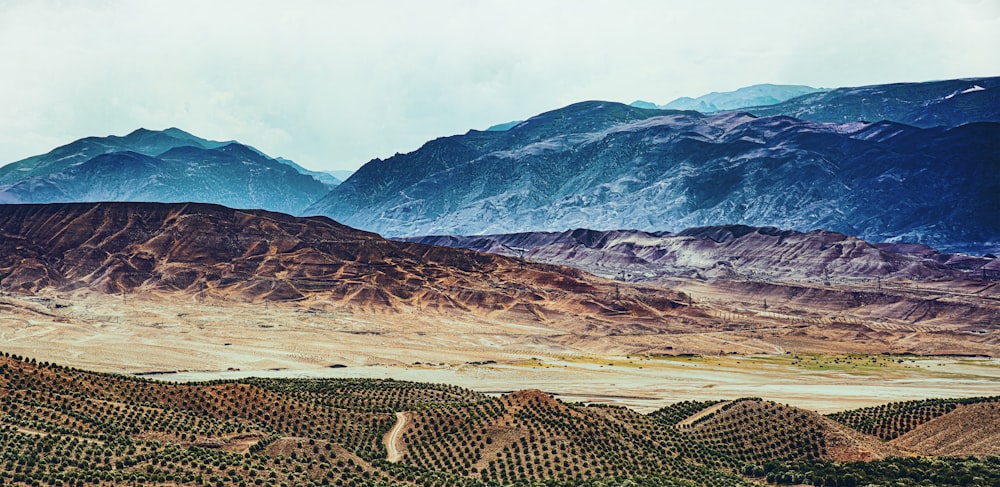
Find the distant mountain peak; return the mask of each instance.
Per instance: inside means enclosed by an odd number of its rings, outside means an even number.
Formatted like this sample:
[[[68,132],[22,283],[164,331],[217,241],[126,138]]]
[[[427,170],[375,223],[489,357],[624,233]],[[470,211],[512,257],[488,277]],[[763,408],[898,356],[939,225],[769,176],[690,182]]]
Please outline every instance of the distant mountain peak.
[[[516,120],[508,122],[494,125],[493,125],[484,130],[487,131],[505,131],[509,130],[514,127],[523,122],[523,120]]]
[[[162,131],[169,135],[183,137],[196,137],[188,132],[183,130],[176,127],[170,127]]]
[[[682,110],[693,110],[705,113],[710,113],[776,104],[806,94],[824,91],[824,89],[801,85],[783,85],[766,83],[753,85],[726,92],[713,92],[694,98],[686,96],[678,98],[664,105],[656,106],[649,102],[641,101],[632,102],[632,106],[643,108],[652,108]]]

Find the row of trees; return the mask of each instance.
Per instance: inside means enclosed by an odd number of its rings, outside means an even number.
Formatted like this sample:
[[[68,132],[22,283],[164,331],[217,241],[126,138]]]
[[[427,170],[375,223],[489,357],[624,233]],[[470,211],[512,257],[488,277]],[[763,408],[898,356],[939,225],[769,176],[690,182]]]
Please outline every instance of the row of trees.
[[[778,463],[774,462],[748,468],[745,474],[765,478],[768,482],[780,484],[806,484],[826,487],[893,486],[983,487],[1000,485],[1000,457],[989,457],[984,459],[970,458],[952,458],[894,457],[882,460],[869,462],[841,462],[819,461]]]

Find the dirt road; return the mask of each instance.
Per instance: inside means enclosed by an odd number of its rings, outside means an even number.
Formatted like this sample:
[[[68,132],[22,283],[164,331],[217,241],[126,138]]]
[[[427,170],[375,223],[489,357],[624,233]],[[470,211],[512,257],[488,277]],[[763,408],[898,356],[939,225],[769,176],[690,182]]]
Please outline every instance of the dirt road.
[[[384,440],[387,452],[387,461],[392,462],[398,462],[401,456],[397,447],[397,445],[401,439],[402,432],[405,427],[408,418],[404,412],[395,412],[397,422],[384,438]]]

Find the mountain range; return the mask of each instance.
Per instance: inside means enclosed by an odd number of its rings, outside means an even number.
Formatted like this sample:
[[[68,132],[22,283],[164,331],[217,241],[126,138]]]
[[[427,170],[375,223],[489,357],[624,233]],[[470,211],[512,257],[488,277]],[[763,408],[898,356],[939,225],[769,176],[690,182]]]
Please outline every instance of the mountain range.
[[[432,140],[414,152],[371,161],[304,213],[326,215],[352,226],[392,236],[440,234],[495,234],[531,231],[562,231],[571,228],[677,231],[691,227],[730,224],[782,227],[802,231],[825,229],[876,242],[915,242],[950,251],[995,252],[1000,248],[1000,179],[995,161],[1000,160],[1000,104],[994,103],[997,78],[886,86],[853,90],[884,93],[884,111],[914,117],[910,100],[914,92],[933,99],[923,120],[945,120],[948,124],[925,129],[890,120],[863,123],[861,106],[848,123],[820,123],[782,115],[760,117],[742,111],[707,115],[698,112],[643,109],[610,102],[583,102],[539,115],[504,131],[474,132]],[[812,104],[813,114],[838,113],[850,104],[841,97],[849,91],[835,90],[820,95],[831,104]],[[976,97],[987,106],[968,111],[965,97]],[[932,114],[951,113],[950,119]]]
[[[274,159],[254,148],[235,142],[222,142],[206,140],[175,128],[161,131],[139,129],[125,136],[91,137],[81,139],[48,152],[0,167],[0,203],[36,203],[110,201],[209,202],[244,208],[262,208],[296,214],[340,183],[333,175],[307,170],[286,159]]]
[[[703,111],[767,102],[773,104],[712,113],[642,108],[601,101],[582,102],[487,130],[434,139],[415,151],[369,162],[343,184],[329,173],[313,171],[239,143],[210,141],[175,128],[159,131],[140,129],[125,136],[89,137],[0,168],[0,203],[115,201],[205,202],[305,215],[325,215],[352,226],[390,236],[442,234],[499,234],[540,231],[560,232],[573,228],[675,232],[692,227],[726,225],[771,226],[805,232],[819,228],[875,242],[923,243],[949,252],[1000,253],[1000,184],[996,161],[1000,159],[1000,78],[995,77],[819,90],[801,86],[757,85],[728,93],[712,93],[696,100]]]

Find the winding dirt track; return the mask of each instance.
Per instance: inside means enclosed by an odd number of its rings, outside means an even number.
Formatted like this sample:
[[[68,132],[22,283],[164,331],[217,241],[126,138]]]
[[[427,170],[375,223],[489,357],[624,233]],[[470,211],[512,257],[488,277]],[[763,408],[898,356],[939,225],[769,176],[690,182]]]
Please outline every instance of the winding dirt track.
[[[395,463],[399,461],[401,456],[397,447],[397,445],[401,438],[401,434],[406,424],[408,418],[404,412],[396,412],[395,415],[397,419],[396,423],[386,436],[384,440],[387,452],[387,461]]]
[[[695,422],[700,419],[719,410],[732,402],[733,401],[724,401],[708,407],[677,423],[675,427],[684,428],[691,426]]]

